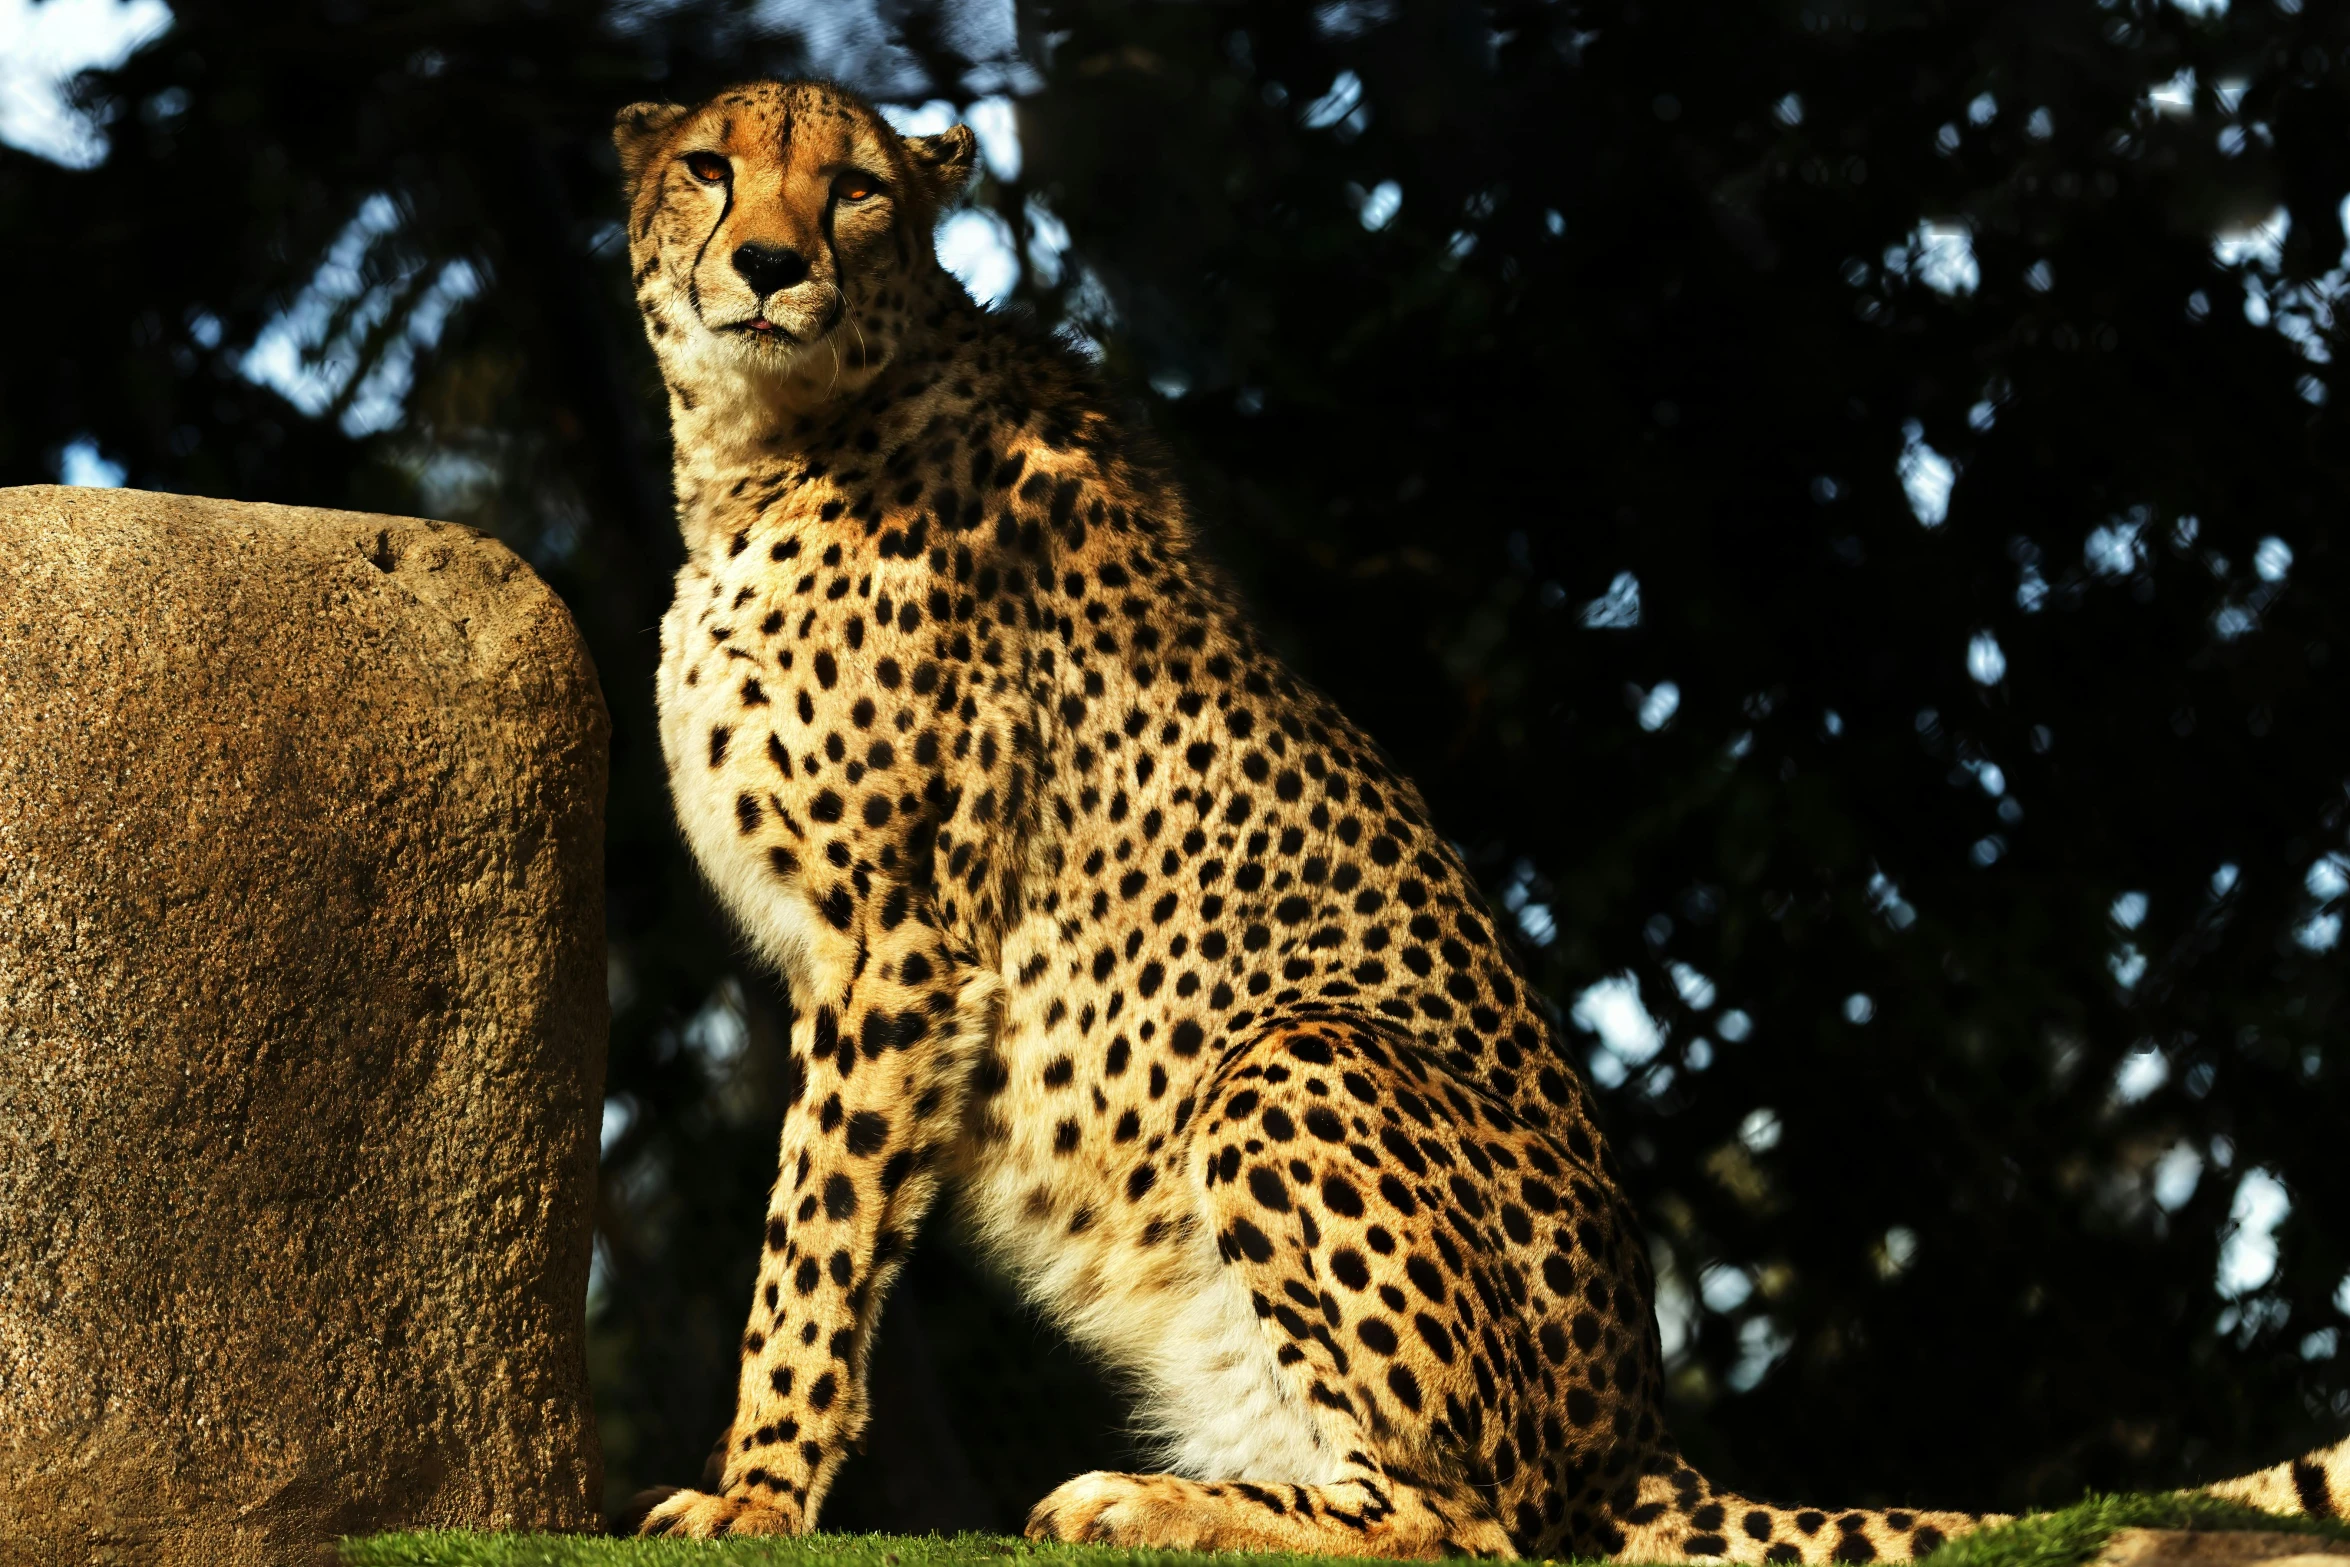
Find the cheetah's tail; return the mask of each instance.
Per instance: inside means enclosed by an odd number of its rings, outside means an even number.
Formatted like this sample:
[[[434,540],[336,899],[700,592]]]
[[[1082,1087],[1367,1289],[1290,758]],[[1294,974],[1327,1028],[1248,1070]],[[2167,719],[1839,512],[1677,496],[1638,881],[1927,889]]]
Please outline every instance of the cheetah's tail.
[[[2288,1462],[2204,1486],[2199,1494],[2233,1500],[2273,1513],[2350,1520],[2350,1438]]]
[[[1867,1563],[1911,1561],[1929,1554],[1952,1537],[2009,1520],[2008,1515],[1902,1509],[1857,1509],[1840,1512],[1763,1505],[1714,1487],[1673,1454],[1651,1458],[1640,1477],[1633,1506],[1614,1512],[1610,1556],[1629,1562]],[[2350,1519],[2350,1439],[2284,1463],[2206,1486],[2194,1494],[2232,1500],[2279,1515]]]
[[[1839,1563],[1908,1562],[1931,1553],[1952,1537],[2008,1520],[2007,1515],[1909,1509],[1845,1509],[1784,1507],[1757,1502],[1713,1486],[1673,1453],[1651,1457],[1639,1477],[1631,1506],[1613,1510],[1611,1531],[1601,1531],[1612,1559],[1642,1563]]]

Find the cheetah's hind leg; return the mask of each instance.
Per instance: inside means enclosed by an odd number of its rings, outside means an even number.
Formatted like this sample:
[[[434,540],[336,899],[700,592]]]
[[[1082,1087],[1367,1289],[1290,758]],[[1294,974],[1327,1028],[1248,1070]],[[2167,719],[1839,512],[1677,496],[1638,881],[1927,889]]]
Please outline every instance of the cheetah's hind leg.
[[[1172,1456],[1199,1478],[1095,1473],[1071,1480],[1038,1505],[1027,1526],[1032,1537],[1178,1549],[1270,1549],[1422,1559],[1448,1555],[1511,1557],[1567,1527],[1563,1503],[1576,1493],[1550,1472],[1571,1457],[1560,1423],[1525,1403],[1539,1355],[1514,1313],[1529,1294],[1528,1269],[1496,1208],[1505,1179],[1513,1201],[1536,1156],[1562,1186],[1544,1194],[1552,1211],[1572,1203],[1560,1161],[1506,1112],[1481,1105],[1374,1020],[1336,1015],[1275,1026],[1226,1058],[1204,1095],[1178,1162],[1214,1250],[1211,1288],[1229,1315],[1216,1343],[1258,1346],[1225,1369],[1266,1386],[1184,1390],[1159,1397],[1145,1422],[1169,1432]],[[1233,1433],[1211,1429],[1217,1406],[1281,1408],[1312,1434],[1310,1451],[1235,1446]],[[1610,1436],[1598,1401],[1575,1415],[1592,1439]],[[1448,1173],[1487,1189],[1463,1198],[1445,1181]],[[1457,1221],[1475,1236],[1473,1253],[1446,1233]],[[1217,1358],[1204,1351],[1184,1361],[1204,1367]],[[1544,1492],[1560,1499],[1545,1519]],[[1525,1530],[1507,1527],[1515,1505]]]

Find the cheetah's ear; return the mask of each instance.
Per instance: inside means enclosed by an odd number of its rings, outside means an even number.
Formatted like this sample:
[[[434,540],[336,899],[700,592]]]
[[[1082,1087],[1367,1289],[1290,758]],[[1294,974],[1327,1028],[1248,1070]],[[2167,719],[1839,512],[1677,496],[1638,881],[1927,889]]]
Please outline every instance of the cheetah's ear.
[[[938,134],[905,138],[905,142],[914,171],[927,188],[935,203],[942,207],[960,194],[971,178],[976,166],[977,138],[968,125],[958,124]]]
[[[684,106],[666,103],[639,102],[622,109],[616,117],[613,132],[614,143],[619,156],[624,189],[633,190],[665,133],[689,112]]]

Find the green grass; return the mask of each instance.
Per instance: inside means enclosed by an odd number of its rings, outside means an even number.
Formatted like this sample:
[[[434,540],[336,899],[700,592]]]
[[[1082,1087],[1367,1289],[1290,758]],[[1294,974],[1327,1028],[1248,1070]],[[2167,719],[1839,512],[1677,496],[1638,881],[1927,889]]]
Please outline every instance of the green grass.
[[[982,1535],[948,1537],[822,1534],[791,1540],[741,1540],[712,1543],[427,1531],[345,1540],[341,1554],[346,1567],[948,1567],[998,1560],[1041,1567],[1211,1567],[1234,1558],[1187,1552],[1035,1544],[1007,1537]],[[2297,1532],[2350,1541],[2350,1523],[2266,1514],[2228,1502],[2184,1496],[2092,1496],[2066,1509],[2029,1517],[1953,1541],[1933,1557],[1934,1567],[2077,1567],[2093,1558],[2115,1531],[2126,1527]],[[1257,1560],[1307,1567],[1351,1558],[1268,1555]]]
[[[2338,1521],[2270,1514],[2232,1502],[2180,1494],[2091,1496],[2063,1510],[2026,1516],[2006,1525],[1955,1539],[1931,1558],[1935,1567],[2075,1567],[2095,1556],[2114,1532],[2128,1526],[2175,1530],[2257,1530],[2308,1534],[2350,1540],[2350,1527]]]

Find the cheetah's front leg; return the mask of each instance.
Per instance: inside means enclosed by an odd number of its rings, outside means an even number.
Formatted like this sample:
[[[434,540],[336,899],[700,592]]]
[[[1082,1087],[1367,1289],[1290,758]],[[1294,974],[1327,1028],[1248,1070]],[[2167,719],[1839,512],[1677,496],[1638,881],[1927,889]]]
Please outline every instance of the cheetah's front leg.
[[[804,996],[792,1039],[791,1100],[784,1118],[779,1176],[770,1197],[759,1282],[743,1341],[737,1405],[718,1493],[675,1491],[648,1513],[641,1532],[695,1536],[800,1533],[812,1528],[833,1476],[867,1421],[866,1353],[884,1294],[938,1188],[938,1169],[959,1126],[970,1069],[993,1015],[998,979],[951,952],[925,909],[911,909],[904,889],[873,886],[820,941],[816,995]],[[829,996],[820,994],[824,979],[838,976]]]

